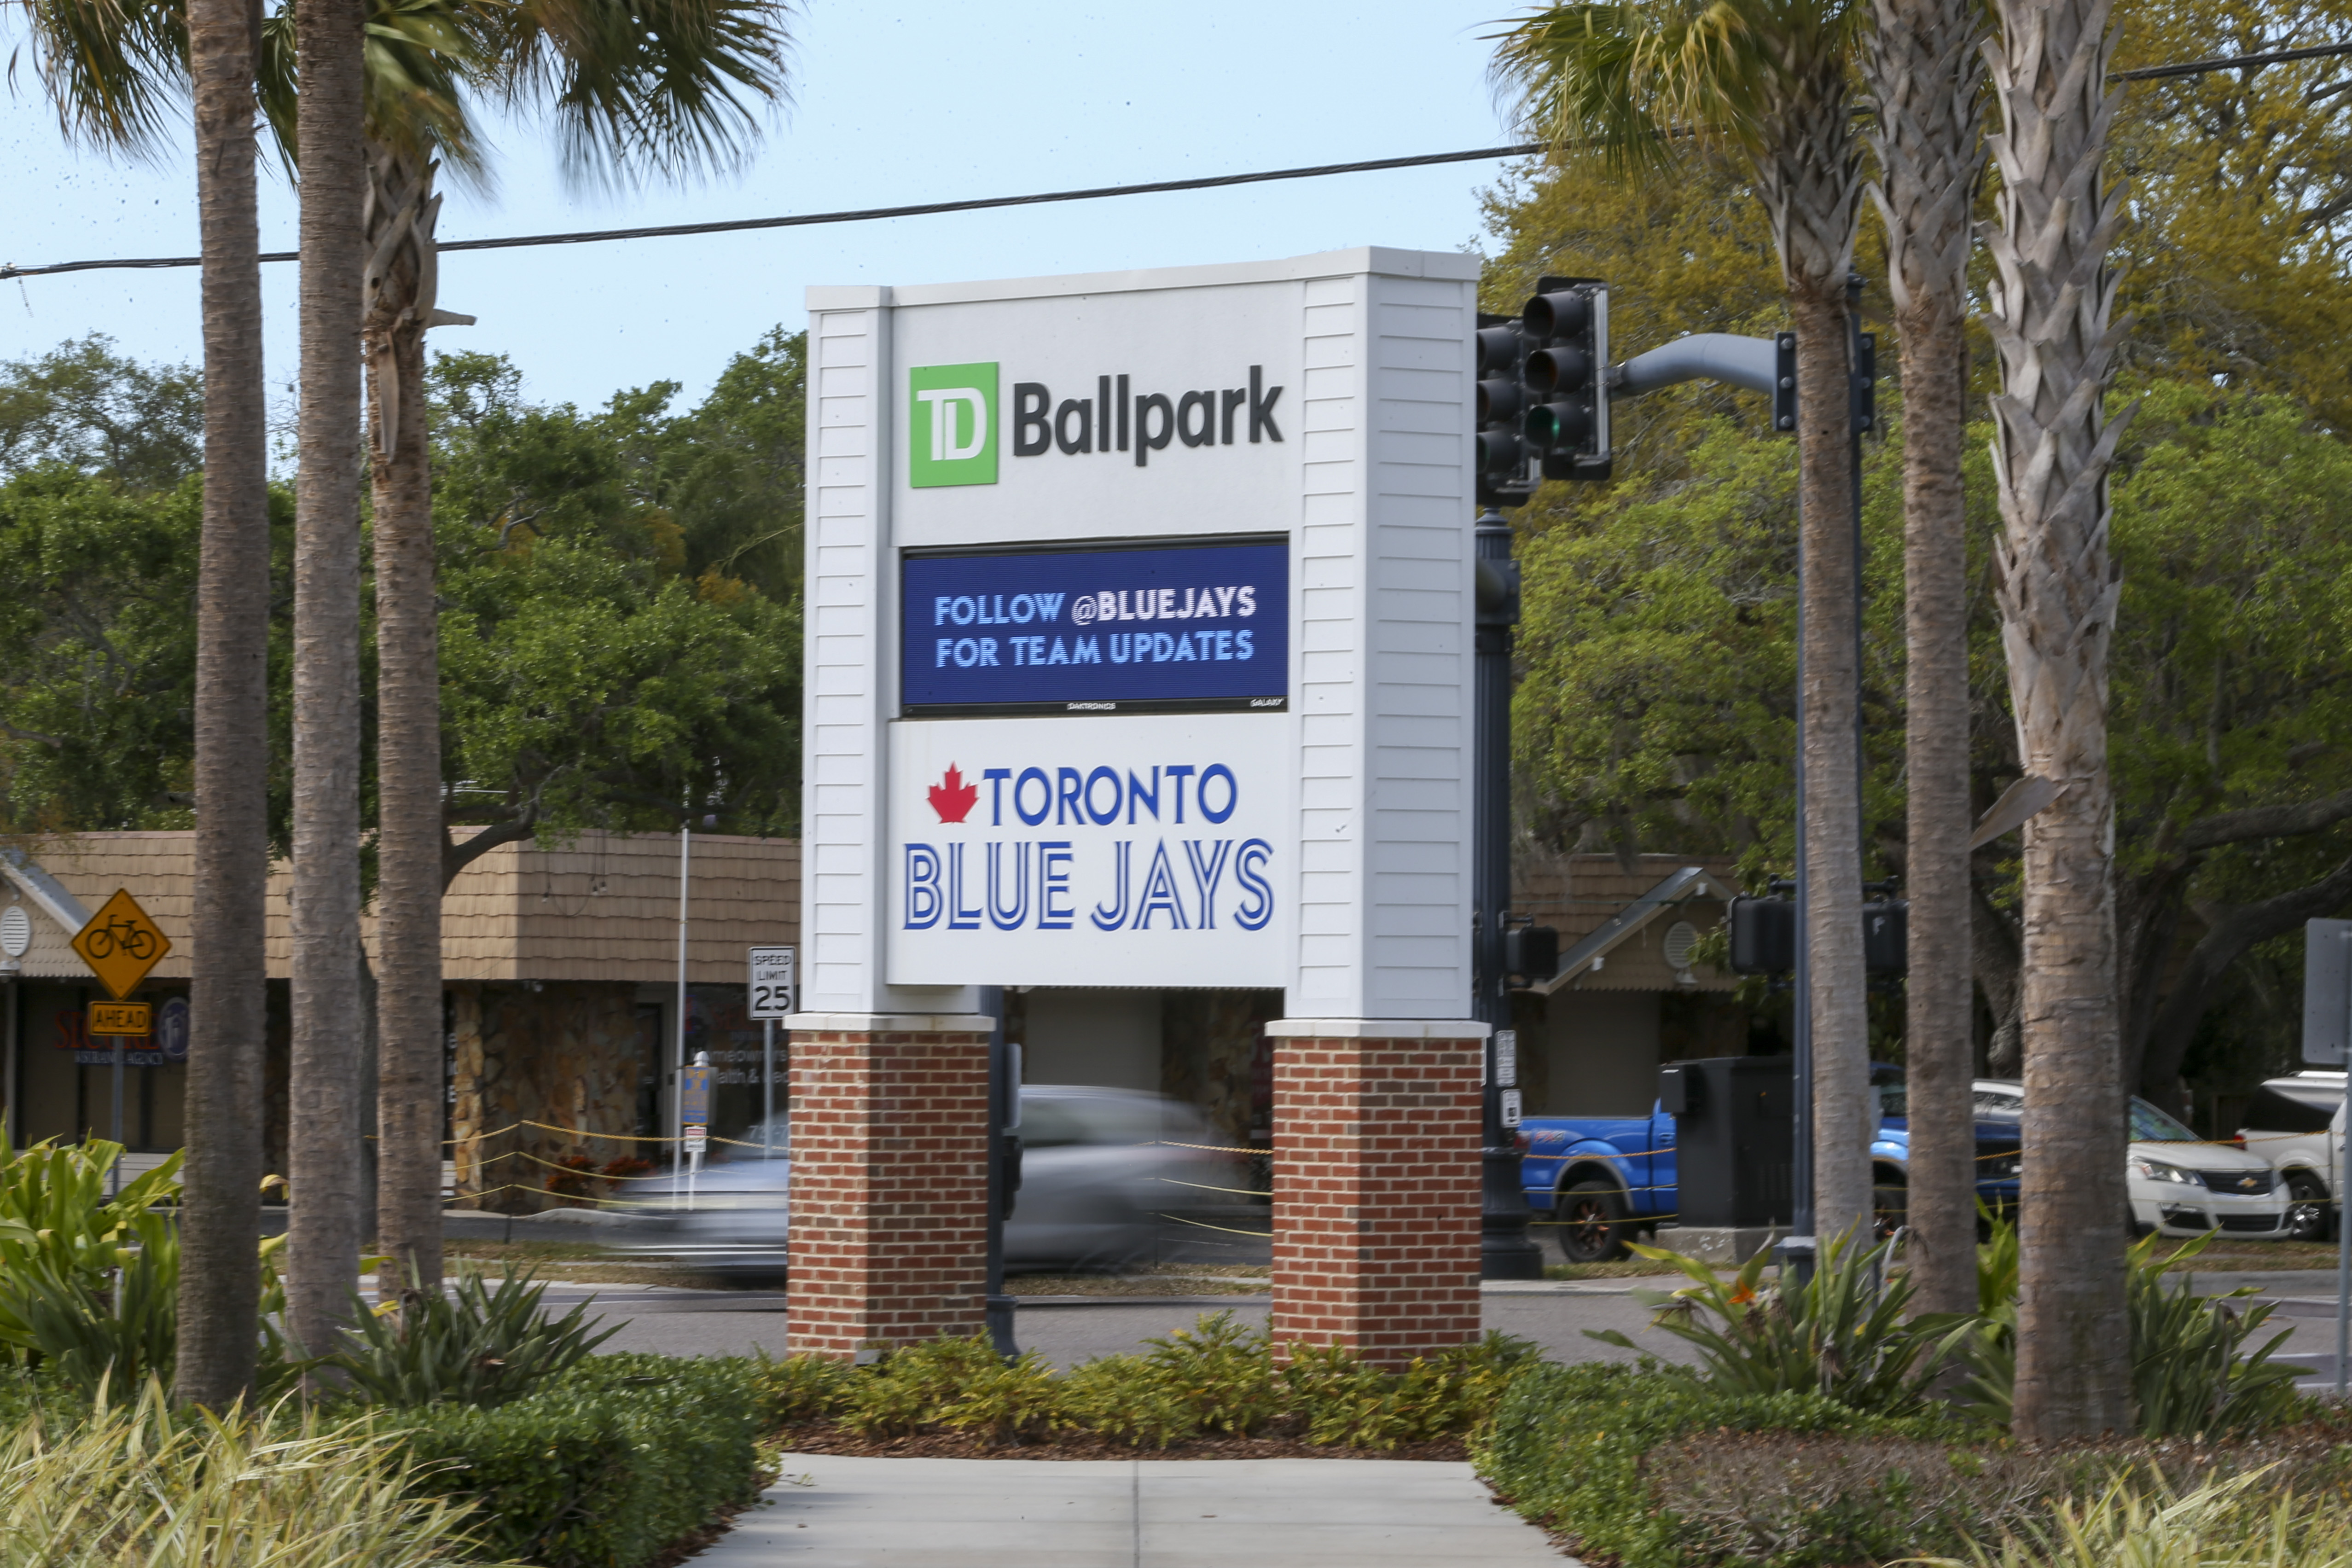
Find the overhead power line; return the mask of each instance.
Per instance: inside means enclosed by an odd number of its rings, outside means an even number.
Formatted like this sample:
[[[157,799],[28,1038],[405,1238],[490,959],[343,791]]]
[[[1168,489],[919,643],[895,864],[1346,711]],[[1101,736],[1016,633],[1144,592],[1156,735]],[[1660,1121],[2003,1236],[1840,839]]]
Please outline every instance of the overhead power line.
[[[805,215],[452,241],[438,244],[441,254],[809,226],[1195,190],[1532,155],[1548,151],[1542,142],[1121,185]],[[2110,79],[2126,81],[2177,78],[2352,53],[2352,42],[2152,67],[2111,73]],[[191,268],[201,265],[201,257],[96,259],[26,267],[0,264],[0,280],[96,270]],[[298,261],[298,251],[261,253],[261,263]]]
[[[2152,67],[2111,73],[2109,79],[2128,81],[2179,78],[2231,69],[2250,68],[2292,61],[2352,54],[2352,42],[2347,42]]]
[[[793,216],[443,242],[436,248],[444,253],[712,234],[837,224],[1192,190],[1530,155],[1546,151],[1541,142],[1510,146],[1132,184]],[[32,267],[0,266],[0,279],[100,269],[189,268],[200,265],[200,257],[87,260]],[[299,259],[297,251],[262,253],[262,262],[289,262]]]

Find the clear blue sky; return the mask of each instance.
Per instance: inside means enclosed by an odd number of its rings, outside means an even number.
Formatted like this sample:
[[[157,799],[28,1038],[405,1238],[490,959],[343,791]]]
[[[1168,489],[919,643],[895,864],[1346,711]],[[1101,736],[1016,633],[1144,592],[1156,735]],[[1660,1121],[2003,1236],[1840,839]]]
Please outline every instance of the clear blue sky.
[[[563,190],[548,138],[526,124],[501,131],[491,197],[450,189],[439,226],[445,239],[889,205],[1483,147],[1508,142],[1485,80],[1487,22],[1520,9],[1515,0],[1388,0],[1342,6],[1199,0],[1177,6],[1059,3],[857,5],[806,0],[797,22],[796,100],[742,176],[696,188],[609,195]],[[510,354],[536,399],[599,403],[617,388],[668,378],[696,395],[735,353],[776,323],[800,327],[806,284],[954,280],[1282,257],[1365,243],[1450,250],[1480,241],[1479,194],[1502,166],[1475,163],[1202,192],[814,228],[448,256],[442,266],[441,303],[482,323],[435,331],[434,344]],[[0,96],[7,158],[0,259],[22,264],[116,256],[189,255],[196,250],[194,176],[185,135],[152,168],[67,151],[31,72],[20,64],[13,97]],[[0,282],[0,358],[16,359],[89,331],[106,331],[139,358],[194,362],[200,355],[197,274],[194,269],[76,275]],[[296,346],[293,265],[265,267],[268,368],[275,418],[290,416]],[[262,248],[295,248],[294,200],[272,169],[263,185]]]

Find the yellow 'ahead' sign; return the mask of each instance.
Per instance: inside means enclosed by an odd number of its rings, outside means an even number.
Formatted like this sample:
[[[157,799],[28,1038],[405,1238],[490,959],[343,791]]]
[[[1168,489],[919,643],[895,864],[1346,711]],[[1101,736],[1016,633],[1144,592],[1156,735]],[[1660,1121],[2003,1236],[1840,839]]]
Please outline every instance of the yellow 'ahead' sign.
[[[117,1000],[127,997],[172,948],[169,941],[127,890],[119,889],[72,940],[71,946]]]

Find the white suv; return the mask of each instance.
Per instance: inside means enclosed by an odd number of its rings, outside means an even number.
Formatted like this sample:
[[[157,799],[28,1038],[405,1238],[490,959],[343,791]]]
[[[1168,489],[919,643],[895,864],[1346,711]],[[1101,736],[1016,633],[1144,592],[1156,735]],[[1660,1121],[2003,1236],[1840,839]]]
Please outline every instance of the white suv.
[[[2336,1150],[2343,1131],[2344,1071],[2306,1071],[2264,1081],[2248,1106],[2238,1136],[2249,1152],[2266,1159],[2279,1173],[2289,1198],[2292,1234],[2297,1240],[2322,1241],[2329,1236]]]
[[[2134,1229],[2189,1237],[2213,1231],[2252,1238],[2283,1238],[2289,1234],[2289,1207],[2280,1177],[2269,1162],[2230,1144],[2211,1142],[2147,1101],[2135,1097],[2129,1102],[2127,1189]],[[2021,1116],[2024,1100],[2022,1086],[2011,1081],[1977,1080],[1973,1088],[1979,1121]]]

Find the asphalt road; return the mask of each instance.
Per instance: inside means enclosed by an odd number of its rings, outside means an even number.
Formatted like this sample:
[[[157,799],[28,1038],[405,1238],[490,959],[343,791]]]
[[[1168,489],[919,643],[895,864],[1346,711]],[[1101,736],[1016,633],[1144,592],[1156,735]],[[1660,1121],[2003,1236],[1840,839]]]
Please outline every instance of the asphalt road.
[[[577,1300],[593,1298],[593,1310],[621,1325],[605,1349],[684,1355],[786,1353],[785,1298],[781,1291],[685,1290],[671,1288],[559,1283],[550,1288],[549,1303],[560,1310]],[[1620,1330],[1642,1350],[1667,1361],[1695,1360],[1681,1341],[1648,1327],[1650,1313],[1629,1294],[1636,1285],[1668,1282],[1612,1280],[1493,1285],[1484,1294],[1485,1326],[1533,1341],[1554,1361],[1631,1362],[1638,1352],[1591,1340],[1586,1331]],[[1139,1350],[1150,1338],[1192,1325],[1202,1313],[1229,1310],[1244,1321],[1263,1326],[1269,1311],[1266,1297],[1112,1298],[1025,1301],[1015,1315],[1017,1342],[1065,1368],[1104,1354]],[[2278,1330],[2290,1333],[2280,1357],[2305,1368],[2307,1385],[2331,1387],[2335,1373],[2334,1277],[2328,1274],[2202,1275],[2196,1281],[2200,1292],[2216,1292],[2252,1283],[2280,1305],[2263,1336]]]
[[[782,1292],[698,1291],[646,1287],[558,1284],[548,1292],[551,1308],[593,1296],[593,1310],[623,1324],[604,1349],[685,1355],[786,1353],[785,1299]],[[1263,1326],[1269,1303],[1262,1297],[1103,1298],[1085,1302],[1025,1302],[1016,1312],[1017,1342],[1065,1368],[1101,1355],[1143,1349],[1148,1339],[1193,1325],[1201,1314],[1229,1310],[1244,1321]],[[1619,1329],[1662,1359],[1689,1360],[1687,1349],[1671,1336],[1647,1328],[1649,1314],[1615,1281],[1555,1285],[1536,1294],[1525,1287],[1485,1296],[1485,1326],[1532,1340],[1553,1360],[1631,1362],[1635,1352],[1585,1338],[1584,1330]]]

